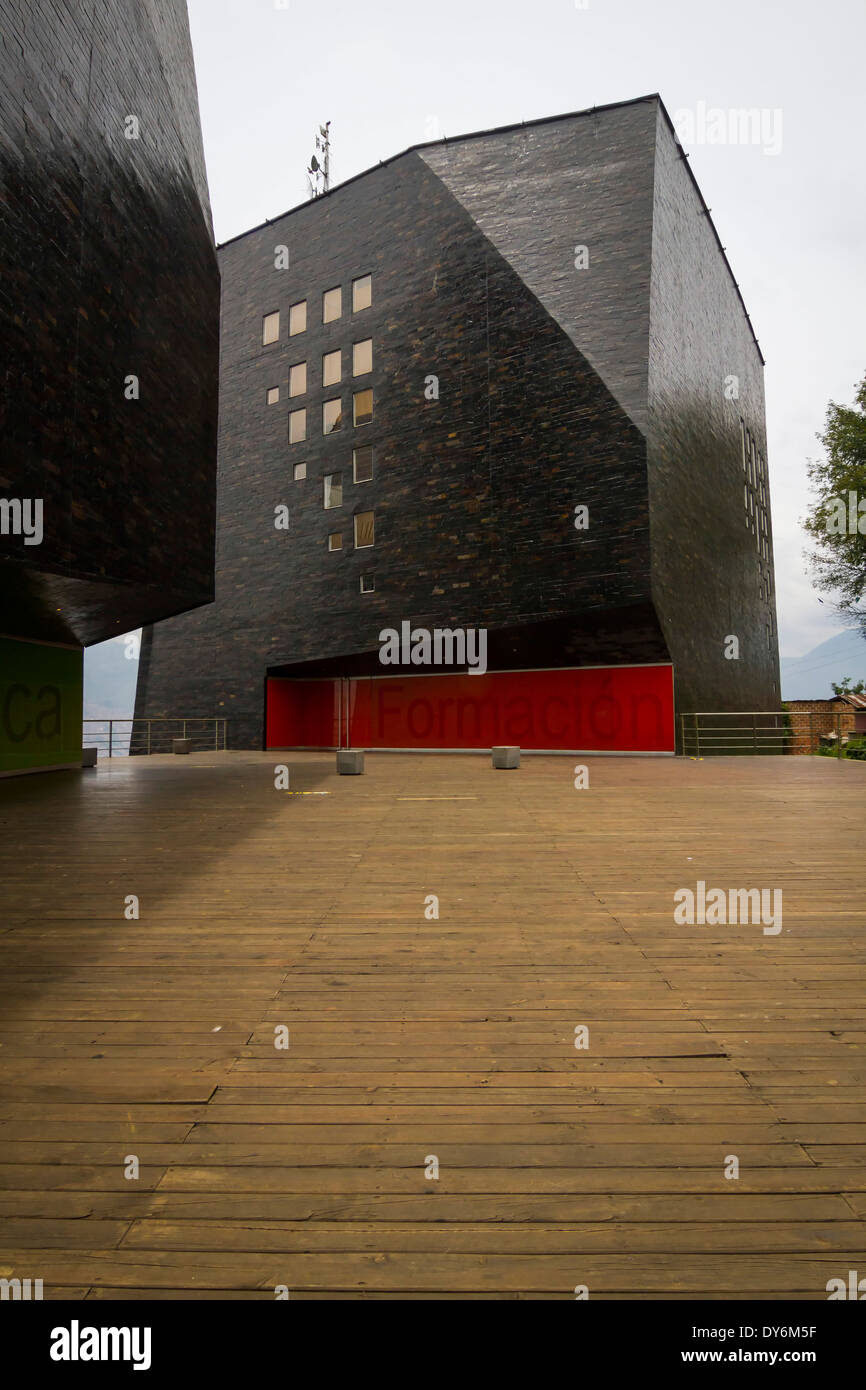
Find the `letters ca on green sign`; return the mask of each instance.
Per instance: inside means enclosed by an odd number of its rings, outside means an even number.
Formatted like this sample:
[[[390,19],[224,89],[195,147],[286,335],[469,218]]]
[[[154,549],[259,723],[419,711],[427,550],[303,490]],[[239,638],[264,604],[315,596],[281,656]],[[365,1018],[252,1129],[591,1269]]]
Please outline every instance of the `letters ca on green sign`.
[[[0,773],[67,765],[80,765],[82,740],[82,650],[0,638]]]

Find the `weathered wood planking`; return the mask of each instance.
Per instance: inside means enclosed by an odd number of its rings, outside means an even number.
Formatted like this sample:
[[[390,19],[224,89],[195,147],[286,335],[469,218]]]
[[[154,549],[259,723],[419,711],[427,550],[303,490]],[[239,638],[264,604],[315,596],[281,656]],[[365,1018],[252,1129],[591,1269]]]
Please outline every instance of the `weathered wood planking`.
[[[328,797],[289,797],[273,790],[273,756],[232,754],[102,763],[95,775],[60,774],[0,783],[0,1270],[44,1278],[47,1298],[267,1298],[281,1282],[298,1298],[570,1298],[579,1282],[595,1297],[824,1299],[826,1280],[866,1266],[866,901],[863,884],[865,768],[818,759],[590,760],[591,790],[576,793],[568,759],[533,758],[507,779],[481,758],[369,756],[364,779],[337,779],[329,758],[292,757],[298,780]],[[673,920],[673,893],[702,879],[709,887],[782,889],[783,932],[769,939],[758,925],[682,927]],[[124,919],[126,895],[140,898],[140,919]],[[123,1177],[128,1154],[142,1162],[138,1181]],[[589,1051],[573,1047],[578,1026],[589,1028]],[[730,1154],[740,1159],[739,1181],[723,1175]],[[429,894],[439,897],[439,920],[424,916]],[[424,1176],[429,1154],[441,1165],[438,1182]],[[279,1027],[290,1031],[288,1051],[273,1046]]]

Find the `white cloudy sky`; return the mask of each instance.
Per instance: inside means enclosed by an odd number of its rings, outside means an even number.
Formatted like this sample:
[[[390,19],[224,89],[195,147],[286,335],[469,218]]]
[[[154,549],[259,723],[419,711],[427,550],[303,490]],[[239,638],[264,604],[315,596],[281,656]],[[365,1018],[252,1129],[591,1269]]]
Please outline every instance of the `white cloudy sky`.
[[[804,571],[801,518],[807,506],[805,460],[820,450],[815,439],[830,399],[848,403],[866,372],[866,183],[863,176],[862,54],[866,48],[866,4],[854,0],[598,0],[316,0],[188,0],[217,241],[222,241],[305,200],[305,172],[318,123],[332,120],[334,183],[431,136],[432,120],[446,136],[660,92],[671,114],[681,109],[754,107],[781,112],[781,152],[770,156],[759,146],[701,144],[690,147],[691,161],[726,248],[768,362],[766,378],[781,654],[800,655],[841,628],[828,606],[820,606]]]

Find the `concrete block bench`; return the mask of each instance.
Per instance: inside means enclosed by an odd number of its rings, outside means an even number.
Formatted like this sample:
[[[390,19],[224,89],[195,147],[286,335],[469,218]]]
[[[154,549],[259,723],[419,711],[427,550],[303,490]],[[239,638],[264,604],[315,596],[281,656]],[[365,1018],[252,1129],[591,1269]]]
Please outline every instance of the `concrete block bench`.
[[[504,746],[492,748],[492,764],[495,769],[506,770],[519,769],[521,749],[516,746]]]
[[[178,755],[187,755],[191,753],[192,749],[192,738],[174,738],[172,741],[172,753]]]
[[[97,766],[98,752],[98,748],[94,747],[82,748],[82,768],[89,768]]]
[[[363,775],[365,771],[365,756],[363,751],[357,750],[339,750],[337,754],[337,771],[339,775]]]

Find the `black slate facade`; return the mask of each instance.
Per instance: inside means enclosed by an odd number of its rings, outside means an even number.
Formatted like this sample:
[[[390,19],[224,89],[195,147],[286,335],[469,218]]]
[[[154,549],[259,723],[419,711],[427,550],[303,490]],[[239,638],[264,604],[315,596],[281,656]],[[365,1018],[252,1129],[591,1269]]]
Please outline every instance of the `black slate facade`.
[[[25,546],[20,535],[0,534],[0,633],[71,646],[90,644],[213,598],[219,289],[185,0],[2,0],[0,63],[0,363],[0,498],[42,500],[45,531],[40,545]]]
[[[213,605],[157,625],[143,642],[137,715],[227,716],[230,747],[262,747],[267,675],[373,673],[383,627],[488,627],[492,670],[674,662],[681,708],[772,708],[779,700],[773,605],[759,600],[737,451],[745,411],[753,437],[764,439],[760,354],[736,287],[658,97],[413,150],[221,248],[222,318],[216,596]],[[373,373],[352,379],[352,344],[373,339]],[[353,449],[371,445],[375,455],[372,481],[353,482]],[[370,386],[374,396],[373,421],[353,426],[352,394]],[[375,547],[354,548],[354,517],[375,513]],[[322,356],[340,349],[343,373],[339,387],[322,386]],[[353,313],[352,283],[372,276],[372,305]],[[324,509],[324,477],[342,474],[342,506]],[[321,408],[338,397],[343,428],[324,435]],[[323,323],[323,294],[342,289],[342,316]],[[289,443],[289,412],[307,410],[307,438]],[[723,641],[739,632],[745,652],[733,677]],[[306,390],[289,398],[290,368],[306,362]],[[306,331],[289,337],[289,310],[304,301]],[[280,313],[277,341],[263,344],[263,318]],[[742,385],[738,402],[725,400],[724,381],[735,374]],[[589,528],[575,529],[576,507],[588,507]],[[288,508],[288,530],[274,527],[280,507]],[[773,641],[756,641],[769,616]]]

